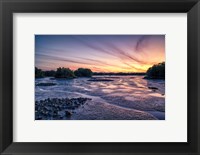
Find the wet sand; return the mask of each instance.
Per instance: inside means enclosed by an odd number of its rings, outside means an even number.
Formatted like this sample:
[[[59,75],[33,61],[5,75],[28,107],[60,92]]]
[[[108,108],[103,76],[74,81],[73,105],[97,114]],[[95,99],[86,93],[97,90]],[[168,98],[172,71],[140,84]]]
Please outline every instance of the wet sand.
[[[81,107],[73,111],[73,115],[66,119],[77,120],[153,120],[157,119],[161,120],[165,119],[165,80],[153,80],[143,79],[143,76],[107,76],[99,77],[101,78],[106,79],[110,79],[113,81],[87,81],[91,78],[77,78],[69,80],[58,80],[50,78],[36,79],[36,85],[39,83],[56,83],[56,85],[50,86],[36,86],[35,91],[36,101],[42,100],[48,98],[72,98],[85,97],[93,99],[88,101]],[[158,89],[149,89],[153,87]]]

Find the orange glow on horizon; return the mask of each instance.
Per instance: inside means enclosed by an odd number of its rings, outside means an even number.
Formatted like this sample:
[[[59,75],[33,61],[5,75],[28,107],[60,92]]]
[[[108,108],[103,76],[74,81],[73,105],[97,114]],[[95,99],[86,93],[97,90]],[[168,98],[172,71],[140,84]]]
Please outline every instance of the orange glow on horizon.
[[[100,35],[77,35],[56,36],[52,35],[48,36],[39,35],[36,41],[36,67],[37,67],[43,70],[55,70],[59,67],[71,68],[69,69],[74,70],[81,68],[88,68],[95,72],[123,72],[127,73],[136,72],[146,72],[148,68],[154,65],[165,61],[165,35]],[[40,41],[42,37],[44,40]],[[42,49],[40,43],[43,48]]]

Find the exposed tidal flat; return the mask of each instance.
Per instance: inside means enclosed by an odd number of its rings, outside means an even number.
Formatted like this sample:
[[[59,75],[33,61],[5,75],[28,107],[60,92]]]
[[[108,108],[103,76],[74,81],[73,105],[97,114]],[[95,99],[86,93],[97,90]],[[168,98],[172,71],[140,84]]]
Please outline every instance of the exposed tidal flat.
[[[35,119],[38,120],[40,119],[45,120],[161,120],[165,119],[165,80],[158,79],[154,80],[150,79],[144,79],[144,76],[139,76],[136,75],[132,76],[94,76],[91,78],[77,78],[71,79],[41,78],[35,80]]]

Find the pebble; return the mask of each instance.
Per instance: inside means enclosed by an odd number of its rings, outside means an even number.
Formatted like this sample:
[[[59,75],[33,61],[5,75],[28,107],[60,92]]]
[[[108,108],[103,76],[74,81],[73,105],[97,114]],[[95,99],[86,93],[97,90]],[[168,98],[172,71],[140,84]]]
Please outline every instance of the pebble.
[[[38,120],[46,120],[59,119],[63,119],[70,118],[74,112],[72,111],[79,108],[80,106],[85,104],[86,102],[87,101],[92,99],[88,98],[84,98],[80,97],[78,98],[70,98],[72,99],[66,98],[48,98],[43,100],[37,101],[35,101],[35,119]]]

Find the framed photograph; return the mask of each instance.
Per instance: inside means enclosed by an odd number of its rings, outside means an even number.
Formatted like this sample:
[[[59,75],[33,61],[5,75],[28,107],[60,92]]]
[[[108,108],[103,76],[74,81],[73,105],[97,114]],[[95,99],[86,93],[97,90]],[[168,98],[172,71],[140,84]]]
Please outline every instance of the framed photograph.
[[[198,0],[191,1],[181,0],[176,1],[166,0],[153,0],[144,1],[130,0],[126,1],[118,0],[101,1],[97,0],[92,1],[48,0],[0,0],[0,63],[0,111],[0,134],[0,150],[2,154],[122,154],[200,154],[200,128],[199,117],[200,113],[199,98],[199,65],[200,57],[198,53],[199,49],[199,14],[200,4]]]
[[[35,35],[35,120],[165,120],[165,35],[96,35]]]

